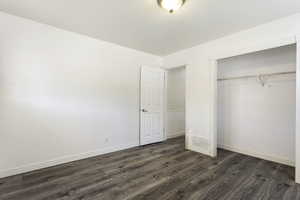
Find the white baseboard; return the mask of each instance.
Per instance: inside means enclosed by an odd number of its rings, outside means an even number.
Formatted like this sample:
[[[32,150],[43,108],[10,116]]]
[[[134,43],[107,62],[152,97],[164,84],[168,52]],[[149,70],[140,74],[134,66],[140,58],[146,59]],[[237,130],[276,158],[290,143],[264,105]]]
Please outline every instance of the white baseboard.
[[[168,133],[167,134],[167,139],[175,138],[178,137],[186,135],[185,134],[185,132],[179,132],[175,133],[172,132]]]
[[[20,174],[32,171],[41,169],[58,165],[87,158],[101,155],[117,151],[139,146],[139,143],[127,143],[129,144],[114,145],[116,146],[96,150],[79,154],[66,156],[42,162],[39,162],[25,165],[14,168],[4,170],[0,170],[0,178],[2,178]]]
[[[197,135],[187,135],[186,140],[187,140],[186,147],[189,150],[200,153],[206,155],[211,156],[210,147],[208,139]]]
[[[295,162],[287,159],[275,156],[266,155],[264,154],[252,151],[244,150],[233,147],[226,145],[224,145],[218,144],[218,148],[219,148],[235,152],[242,154],[251,156],[266,160],[267,160],[278,163],[290,166],[295,167]]]

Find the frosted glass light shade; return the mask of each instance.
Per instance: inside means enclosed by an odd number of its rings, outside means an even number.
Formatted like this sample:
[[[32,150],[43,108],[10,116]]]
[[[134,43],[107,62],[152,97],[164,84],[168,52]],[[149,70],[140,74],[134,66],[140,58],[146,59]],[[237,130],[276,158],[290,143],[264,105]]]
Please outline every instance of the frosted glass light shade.
[[[185,2],[185,0],[158,0],[159,5],[163,8],[167,10],[168,12],[172,13],[177,10],[181,7],[182,7]]]

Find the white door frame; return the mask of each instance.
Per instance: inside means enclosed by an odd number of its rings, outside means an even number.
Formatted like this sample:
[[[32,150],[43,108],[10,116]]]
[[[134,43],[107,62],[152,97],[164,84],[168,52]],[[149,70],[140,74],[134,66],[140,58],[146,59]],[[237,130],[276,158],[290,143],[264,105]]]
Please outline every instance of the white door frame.
[[[296,35],[297,54],[297,58],[296,77],[296,138],[296,151],[295,149],[296,155],[296,163],[296,182],[300,184],[300,35],[298,35],[297,37]]]
[[[164,97],[163,104],[163,139],[164,141],[167,140],[166,128],[167,114],[167,73],[166,69],[165,69],[158,67],[153,67],[154,68],[158,68],[164,71],[164,82],[163,99]],[[142,68],[145,67],[151,67],[153,66],[142,66],[141,65],[140,70],[139,91],[139,106],[138,110],[139,114],[139,146],[141,146],[141,112],[140,112],[142,108],[142,103],[141,99],[142,95],[141,89],[142,73]]]
[[[214,157],[217,156],[217,120],[218,108],[217,101],[218,97],[217,84],[217,73],[218,71],[217,60],[242,55],[255,52],[274,48],[288,45],[293,44],[297,44],[297,78],[296,94],[297,98],[296,105],[297,109],[296,124],[296,151],[295,149],[296,155],[296,182],[300,184],[300,35],[298,36],[294,36],[280,39],[276,40],[268,41],[262,44],[261,43],[256,45],[241,49],[237,51],[216,56],[216,57],[210,59],[211,71],[211,82],[212,96],[210,109],[211,109],[210,137],[211,147],[210,152],[210,156]]]

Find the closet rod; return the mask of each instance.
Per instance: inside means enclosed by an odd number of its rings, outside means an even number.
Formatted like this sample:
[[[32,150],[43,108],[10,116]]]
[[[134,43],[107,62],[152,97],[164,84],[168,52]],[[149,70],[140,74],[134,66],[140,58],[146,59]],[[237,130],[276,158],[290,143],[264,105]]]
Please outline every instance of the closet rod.
[[[220,78],[216,80],[221,81],[231,80],[240,79],[255,78],[259,76],[274,76],[281,75],[294,74],[297,72],[295,71],[290,71],[286,72],[282,72],[272,73],[266,74],[252,75],[242,76],[236,77]]]

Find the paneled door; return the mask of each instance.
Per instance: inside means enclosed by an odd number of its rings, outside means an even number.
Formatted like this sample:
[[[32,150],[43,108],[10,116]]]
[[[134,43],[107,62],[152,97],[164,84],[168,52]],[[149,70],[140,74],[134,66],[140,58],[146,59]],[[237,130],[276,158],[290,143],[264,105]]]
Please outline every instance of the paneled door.
[[[160,142],[165,139],[164,134],[164,100],[165,94],[164,96],[165,88],[165,71],[161,69],[157,68],[146,67],[142,67],[141,72],[141,87],[140,120],[140,144],[143,145]]]

